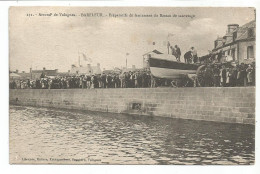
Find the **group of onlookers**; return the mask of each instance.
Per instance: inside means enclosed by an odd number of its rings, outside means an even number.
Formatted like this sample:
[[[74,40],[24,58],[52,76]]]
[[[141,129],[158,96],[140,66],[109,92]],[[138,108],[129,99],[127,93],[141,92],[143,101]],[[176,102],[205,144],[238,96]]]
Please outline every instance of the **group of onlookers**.
[[[204,86],[213,86],[217,87],[221,86],[224,87],[245,86],[251,86],[255,85],[255,65],[254,63],[250,64],[246,65],[248,64],[241,63],[240,65],[234,66],[216,65],[218,64],[210,65],[209,65],[205,68],[203,76],[204,76],[204,82],[205,82]]]
[[[39,89],[57,89],[80,88],[143,88],[163,86],[173,86],[170,80],[154,78],[149,71],[143,71],[139,71],[129,72],[124,72],[120,74],[114,73],[105,74],[97,75],[90,75],[70,76],[50,78],[43,75],[39,79],[33,80],[28,79],[26,80],[10,80],[10,89],[24,89],[28,88]],[[203,86],[208,87],[212,86],[219,87],[251,86],[255,86],[255,63],[248,64],[241,63],[240,65],[234,66],[229,66],[222,64],[208,64],[202,72],[203,84],[201,85],[195,84],[199,81],[193,81],[194,86]]]
[[[152,87],[151,79],[152,80],[150,72],[139,70],[141,71],[128,72],[124,72],[120,74],[115,73],[92,75],[86,75],[70,76],[50,78],[43,75],[38,79],[34,80],[26,79],[28,80],[10,80],[10,89],[23,89],[27,88],[40,89],[57,89],[80,88],[139,88]]]
[[[80,88],[139,88],[143,88],[163,86],[174,86],[171,80],[154,78],[149,71],[141,71],[128,72],[124,72],[120,74],[115,73],[111,73],[98,75],[91,75],[69,76],[61,77],[49,78],[43,75],[39,79],[33,80],[28,79],[26,80],[10,80],[10,89],[24,89],[28,88],[37,89],[57,89]],[[234,66],[229,66],[222,64],[208,64],[202,72],[203,84],[201,85],[195,84],[199,81],[193,81],[194,86],[202,86],[209,87],[213,86],[218,87],[224,87],[247,86],[255,86],[255,63],[248,64],[241,63],[240,65]]]

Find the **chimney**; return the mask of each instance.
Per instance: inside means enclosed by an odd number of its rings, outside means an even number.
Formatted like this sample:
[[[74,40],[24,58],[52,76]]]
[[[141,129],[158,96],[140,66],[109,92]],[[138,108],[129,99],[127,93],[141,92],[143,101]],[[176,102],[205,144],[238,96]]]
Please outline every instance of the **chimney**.
[[[32,73],[32,68],[30,68],[30,73]]]
[[[230,33],[236,30],[239,26],[238,24],[230,24],[226,27],[228,27],[228,29],[227,33]]]
[[[15,72],[18,73],[19,73],[19,70],[17,68]]]
[[[223,38],[219,37],[215,40],[215,44],[214,42],[215,45],[214,45],[216,49],[217,45],[221,45],[223,41]]]

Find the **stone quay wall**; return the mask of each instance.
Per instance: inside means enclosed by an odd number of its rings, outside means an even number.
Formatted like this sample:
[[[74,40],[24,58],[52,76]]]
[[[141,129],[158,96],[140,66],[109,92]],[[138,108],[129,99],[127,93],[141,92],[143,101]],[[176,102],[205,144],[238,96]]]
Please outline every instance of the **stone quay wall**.
[[[10,104],[32,106],[85,110],[118,113],[122,113],[142,115],[156,116],[176,118],[198,120],[234,123],[251,124],[255,125],[255,87],[235,87],[225,88],[217,87],[203,88],[139,88],[133,89],[129,88],[89,89],[10,89]]]

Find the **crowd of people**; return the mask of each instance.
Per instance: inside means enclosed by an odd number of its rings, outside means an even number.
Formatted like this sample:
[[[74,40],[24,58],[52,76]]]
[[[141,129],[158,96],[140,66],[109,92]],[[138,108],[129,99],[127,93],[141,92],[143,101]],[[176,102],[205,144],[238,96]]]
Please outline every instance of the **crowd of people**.
[[[104,74],[98,75],[77,75],[51,78],[44,76],[35,80],[30,79],[24,80],[10,80],[10,89],[24,89],[28,88],[37,89],[57,89],[80,88],[143,88],[169,86],[175,86],[170,79],[164,79],[154,78],[149,71],[137,71],[131,72],[132,71],[119,74],[115,73]],[[221,64],[208,64],[202,72],[203,84],[198,84],[197,77],[192,79],[188,79],[192,84],[188,85],[184,84],[181,86],[188,86],[223,87],[248,86],[255,86],[255,63],[248,64],[241,63],[240,65],[234,66],[227,65]]]
[[[219,65],[217,64],[207,65],[204,71],[203,72],[204,86],[208,87],[212,86],[219,87],[225,87],[246,86],[254,86],[255,84],[255,63],[247,64],[241,63],[240,65],[234,66],[221,64]]]
[[[113,72],[94,75],[81,75],[61,76],[57,76],[53,78],[47,77],[44,73],[36,80],[29,79],[23,80],[18,79],[14,80],[10,80],[10,89],[24,89],[28,88],[37,89],[57,89],[80,88],[142,88],[166,86],[178,87],[191,86],[195,87],[200,86],[211,87],[224,87],[247,86],[255,86],[255,63],[247,64],[241,63],[240,65],[232,66],[230,62],[223,61],[223,54],[220,52],[213,54],[211,53],[207,55],[200,57],[197,56],[197,50],[192,46],[189,51],[184,54],[185,63],[200,63],[197,65],[205,65],[205,68],[201,72],[200,76],[198,78],[198,74],[190,76],[188,75],[182,79],[175,80],[155,78],[148,69],[117,73]],[[170,46],[173,55],[175,55],[177,61],[180,61],[181,51],[179,47],[176,44],[175,47]]]
[[[10,80],[10,89],[24,89],[28,88],[39,89],[57,89],[80,88],[144,88],[151,87],[151,80],[152,80],[150,72],[146,71],[136,71],[132,72],[129,72],[125,72],[120,74],[116,73],[103,74],[99,75],[77,75],[61,77],[58,76],[54,78],[50,78],[42,74],[41,77],[35,80],[28,79],[26,80]]]
[[[187,51],[184,55],[184,59],[185,63],[197,63],[199,60],[197,53],[197,50],[193,47],[191,47],[189,51]],[[171,55],[174,55],[176,57],[176,61],[180,62],[181,52],[181,50],[179,46],[178,45],[172,46],[169,45],[169,47],[171,51]]]
[[[221,50],[215,53],[210,52],[209,54],[198,58],[197,50],[193,47],[188,51],[184,55],[184,59],[185,63],[190,64],[192,63],[197,64],[205,64],[206,66],[202,73],[202,77],[203,79],[199,82],[204,84],[199,84],[198,78],[195,74],[190,80],[191,80],[193,84],[192,86],[203,86],[210,87],[208,86],[223,87],[247,86],[251,86],[255,85],[255,63],[247,64],[242,63],[239,65],[232,66],[228,59],[233,59],[232,57],[224,56]],[[175,47],[170,47],[172,51],[171,54],[175,56],[177,61],[180,61],[179,56],[180,58],[181,53],[180,49],[176,44]],[[171,86],[176,86],[173,82]],[[185,87],[190,85],[184,84]]]

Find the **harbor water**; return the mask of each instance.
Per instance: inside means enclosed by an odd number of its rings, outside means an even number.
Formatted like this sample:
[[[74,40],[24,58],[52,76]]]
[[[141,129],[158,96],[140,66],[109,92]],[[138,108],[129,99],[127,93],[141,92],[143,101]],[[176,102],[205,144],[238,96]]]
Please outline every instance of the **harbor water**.
[[[255,127],[251,125],[234,124],[166,118],[159,117],[143,116],[93,112],[31,107],[10,105],[10,163],[50,164],[159,164],[181,164],[188,165],[201,164],[205,165],[210,164],[226,164],[231,165],[242,164],[254,164],[255,156]]]

